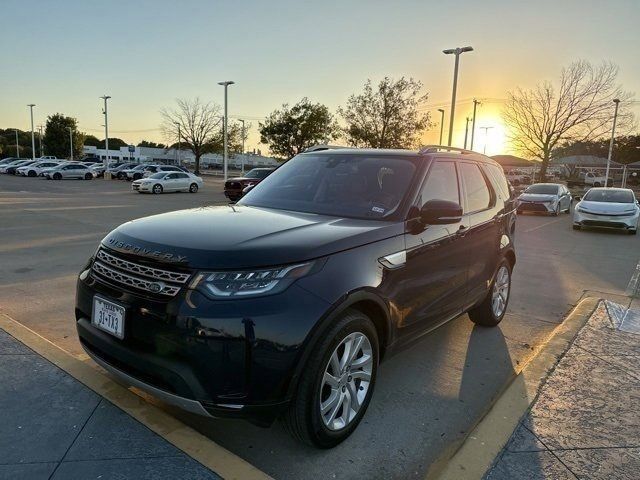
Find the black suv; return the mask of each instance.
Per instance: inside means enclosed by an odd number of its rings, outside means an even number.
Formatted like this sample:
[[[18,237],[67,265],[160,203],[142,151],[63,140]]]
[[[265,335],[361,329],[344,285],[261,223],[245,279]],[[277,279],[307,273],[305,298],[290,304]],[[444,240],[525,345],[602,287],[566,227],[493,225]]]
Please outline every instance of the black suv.
[[[379,362],[427,332],[464,313],[476,324],[493,327],[503,319],[509,299],[514,256],[515,202],[501,167],[489,157],[445,147],[430,147],[420,151],[333,149],[299,154],[252,189],[238,204],[172,212],[127,222],[107,235],[78,278],[76,311],[77,329],[83,348],[99,364],[126,383],[191,412],[209,416],[245,418],[265,427],[279,417],[297,438],[325,449],[343,441],[358,425],[373,394]]]

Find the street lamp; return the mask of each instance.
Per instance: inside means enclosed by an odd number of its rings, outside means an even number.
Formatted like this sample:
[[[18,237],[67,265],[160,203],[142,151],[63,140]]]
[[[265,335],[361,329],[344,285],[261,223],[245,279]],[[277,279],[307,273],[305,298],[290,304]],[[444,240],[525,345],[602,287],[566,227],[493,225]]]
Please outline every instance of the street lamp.
[[[43,136],[43,130],[44,126],[43,125],[39,125],[38,127],[39,131],[39,141],[40,157],[41,159],[44,155],[43,146],[42,140]]]
[[[223,135],[224,153],[223,159],[224,179],[226,182],[228,173],[228,93],[227,95],[229,85],[232,85],[236,82],[232,81],[224,81],[222,82],[218,82],[219,85],[224,86],[224,131]]]
[[[465,47],[457,47],[454,49],[449,49],[443,50],[443,53],[448,54],[455,54],[454,76],[453,80],[452,99],[451,109],[450,116],[450,125],[448,139],[448,146],[451,146],[452,142],[453,127],[454,123],[455,107],[457,88],[457,82],[459,62],[459,58],[460,54],[473,51],[473,47],[469,46]]]
[[[31,123],[31,133],[32,153],[32,160],[35,160],[35,142],[34,129],[33,112],[33,108],[36,104],[28,104],[28,107],[30,107]]]
[[[614,99],[615,108],[611,136],[609,149],[607,163],[605,179],[604,185],[605,189],[608,185],[610,166],[611,161],[614,142],[615,131],[617,119],[618,110],[620,101],[619,99]]]
[[[468,135],[469,122],[471,121],[471,118],[470,117],[466,117],[465,133],[464,142],[464,149],[468,148],[467,147],[467,143]]]
[[[485,131],[485,141],[483,151],[483,152],[486,156],[486,149],[488,141],[488,130],[493,128],[495,128],[491,126],[489,127],[479,127],[480,129],[484,129]]]
[[[438,110],[441,114],[441,120],[440,124],[441,126],[440,130],[439,145],[442,145],[443,130],[444,122],[444,118],[445,110],[443,109],[438,109]]]
[[[16,158],[20,158],[19,149],[19,144],[18,131],[19,130],[15,129],[16,147]]]
[[[108,131],[108,109],[107,100],[111,98],[111,97],[107,95],[103,95],[102,97],[98,97],[104,100],[104,106],[103,113],[105,117],[105,148],[106,152],[105,159],[103,164],[106,170],[109,163],[109,154]],[[105,178],[107,178],[106,176],[105,174]]]
[[[239,119],[239,120],[242,124],[241,139],[242,143],[241,162],[241,172],[244,176],[244,164],[245,144],[245,120],[243,119]]]
[[[473,102],[474,105],[473,110],[473,115],[472,126],[471,137],[470,150],[473,150],[474,142],[475,127],[476,121],[476,112],[477,106],[480,102],[476,99],[474,99]]]
[[[178,143],[177,160],[178,165],[181,166],[181,158],[180,154],[181,146],[181,124],[178,122],[174,122],[175,126],[176,124],[178,128]]]
[[[69,129],[70,148],[70,161],[73,161],[73,128],[71,127],[67,127],[68,131]]]

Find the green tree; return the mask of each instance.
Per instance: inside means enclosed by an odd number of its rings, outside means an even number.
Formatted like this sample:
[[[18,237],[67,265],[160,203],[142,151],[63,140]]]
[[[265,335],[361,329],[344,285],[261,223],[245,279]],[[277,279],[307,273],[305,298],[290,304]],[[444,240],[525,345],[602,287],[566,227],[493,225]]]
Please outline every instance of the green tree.
[[[95,136],[93,135],[89,135],[85,134],[84,141],[84,145],[87,146],[92,146],[97,148],[100,144],[100,140]]]
[[[633,116],[628,107],[633,97],[630,93],[623,91],[617,82],[618,67],[611,63],[605,63],[594,65],[586,61],[577,61],[562,70],[557,89],[552,83],[547,81],[540,83],[532,89],[518,88],[508,94],[508,98],[503,111],[503,118],[509,129],[509,137],[514,148],[527,157],[540,159],[541,163],[540,176],[542,182],[546,177],[546,172],[553,151],[562,144],[568,142],[589,142],[603,137],[611,128],[614,111],[613,99],[621,100],[618,118],[619,131],[623,131],[633,124]]]
[[[396,81],[385,76],[375,90],[370,79],[365,83],[363,93],[350,96],[345,107],[339,109],[339,113],[343,118],[346,124],[344,131],[349,144],[354,146],[376,148],[412,148],[418,145],[421,133],[430,126],[430,120],[429,113],[420,113],[419,104],[427,100],[428,94],[421,94],[422,83],[411,78],[407,79],[403,77]]]
[[[141,140],[137,145],[138,147],[157,148],[167,148],[167,146],[160,143],[152,142],[153,141]]]
[[[116,137],[110,137],[109,140],[109,150],[117,150],[121,148],[129,145],[128,143],[121,139]],[[105,147],[105,143],[104,139],[98,142],[97,148],[102,149],[106,148]]]
[[[77,122],[75,118],[65,116],[59,113],[48,116],[43,141],[45,150],[48,155],[54,155],[60,158],[68,158],[70,155],[70,128],[73,141],[73,154],[76,159],[82,154],[82,149],[84,142],[83,134],[77,130]]]
[[[16,157],[16,129],[18,132],[19,156],[21,158],[31,158],[32,154],[31,149],[31,131],[24,131],[13,128],[8,128],[6,129],[0,129],[0,138],[5,140],[0,140],[5,146],[3,156],[7,156]]]
[[[273,111],[267,118],[265,122],[258,125],[262,143],[268,144],[272,154],[285,158],[290,158],[316,144],[328,143],[338,137],[339,129],[335,120],[327,107],[319,103],[313,103],[305,97],[299,102],[291,107],[287,104],[282,105],[282,109]]]

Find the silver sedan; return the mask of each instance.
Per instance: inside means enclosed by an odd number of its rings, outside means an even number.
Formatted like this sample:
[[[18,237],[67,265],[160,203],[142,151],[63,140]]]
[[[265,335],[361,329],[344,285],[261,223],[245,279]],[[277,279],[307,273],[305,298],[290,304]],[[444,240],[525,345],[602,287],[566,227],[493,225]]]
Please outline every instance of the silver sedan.
[[[562,184],[548,183],[540,183],[529,186],[519,197],[517,211],[519,214],[525,212],[533,212],[558,215],[563,211],[570,213],[572,201],[571,195],[568,189]]]

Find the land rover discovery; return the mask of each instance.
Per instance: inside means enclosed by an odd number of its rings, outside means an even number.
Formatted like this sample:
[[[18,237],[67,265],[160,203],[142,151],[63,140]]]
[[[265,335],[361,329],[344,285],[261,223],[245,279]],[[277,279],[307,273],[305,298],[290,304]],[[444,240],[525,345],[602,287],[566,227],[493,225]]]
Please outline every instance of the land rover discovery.
[[[81,345],[95,361],[127,385],[135,386],[166,402],[205,416],[243,418],[267,427],[278,417],[296,438],[321,448],[333,447],[351,434],[362,418],[372,397],[380,362],[424,334],[466,312],[475,324],[496,326],[506,313],[514,264],[515,200],[500,166],[487,156],[443,147],[429,147],[420,151],[340,149],[316,150],[300,154],[277,169],[236,204],[170,212],[125,223],[107,235],[80,274],[77,284],[76,321]]]

